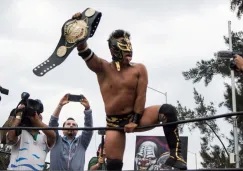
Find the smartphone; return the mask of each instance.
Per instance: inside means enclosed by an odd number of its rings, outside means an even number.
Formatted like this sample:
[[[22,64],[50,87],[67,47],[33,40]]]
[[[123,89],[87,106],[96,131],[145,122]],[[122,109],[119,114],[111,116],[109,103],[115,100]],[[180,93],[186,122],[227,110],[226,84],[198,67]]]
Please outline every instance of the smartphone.
[[[69,94],[68,99],[68,101],[77,102],[81,102],[83,100],[83,96],[81,95],[75,95]]]

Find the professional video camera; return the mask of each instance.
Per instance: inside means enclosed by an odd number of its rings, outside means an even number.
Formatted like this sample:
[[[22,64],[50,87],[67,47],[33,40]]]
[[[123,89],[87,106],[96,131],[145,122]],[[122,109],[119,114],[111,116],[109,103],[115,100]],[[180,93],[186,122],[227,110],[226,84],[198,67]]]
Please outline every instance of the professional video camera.
[[[239,70],[236,65],[234,59],[236,54],[237,54],[243,57],[243,53],[242,52],[228,51],[219,51],[213,55],[216,57],[222,59],[229,59],[230,61],[230,68],[235,71],[239,71]]]
[[[7,95],[8,95],[9,91],[9,90],[4,88],[0,86],[0,93]],[[0,97],[0,102],[1,100],[1,95]]]
[[[29,93],[25,92],[24,91],[21,95],[21,100],[18,104],[15,111],[15,114],[19,112],[22,112],[22,117],[20,126],[24,126],[31,127],[32,125],[29,116],[34,116],[34,115],[36,111],[38,115],[44,111],[44,108],[42,102],[38,99],[29,99]],[[21,109],[18,109],[18,106],[21,104],[23,104],[25,107]]]

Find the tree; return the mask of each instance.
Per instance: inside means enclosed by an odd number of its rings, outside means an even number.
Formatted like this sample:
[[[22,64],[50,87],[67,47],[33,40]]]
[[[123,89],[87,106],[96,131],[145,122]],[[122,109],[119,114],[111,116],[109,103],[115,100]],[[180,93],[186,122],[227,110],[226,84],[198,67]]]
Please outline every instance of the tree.
[[[188,80],[192,80],[194,84],[195,83],[200,82],[203,78],[206,87],[213,79],[213,76],[217,75],[221,75],[224,78],[230,78],[230,70],[229,66],[230,64],[230,60],[224,60],[220,59],[218,60],[213,58],[210,60],[200,60],[202,61],[196,63],[196,67],[193,68],[188,71],[182,73],[185,79]],[[236,81],[236,85],[237,111],[243,111],[243,80],[242,73],[236,72],[235,73]],[[224,83],[225,87],[224,99],[223,100],[219,105],[220,107],[224,106],[225,107],[230,111],[234,111],[232,109],[232,96],[231,94],[232,90],[230,85],[226,83]],[[243,39],[243,32],[232,32],[232,38],[233,50],[236,51],[243,51],[243,47],[241,43]],[[239,137],[239,141],[243,143],[243,117],[239,117],[238,119]],[[234,152],[234,150],[233,133],[231,131],[231,137],[227,137],[227,138],[229,142],[229,149],[228,147],[229,152]],[[242,168],[243,164],[243,159],[242,155],[240,155],[240,165]],[[241,149],[239,154],[243,154],[243,147],[242,143],[239,143]],[[229,40],[225,35],[224,39],[227,46],[229,44]],[[232,122],[231,118],[226,118],[226,122],[232,123]],[[204,157],[208,155],[202,155],[204,162],[208,160]],[[217,164],[216,158],[214,159],[215,160],[211,159],[210,160]],[[206,145],[208,143],[204,142],[202,144]],[[213,151],[217,150],[215,146]],[[202,145],[202,149],[203,151],[203,147]]]
[[[182,107],[181,103],[178,100],[177,110],[179,114],[179,120],[193,119],[198,118],[209,116],[214,116],[216,112],[213,102],[212,102],[208,105],[207,106],[204,102],[204,97],[197,92],[195,88],[194,89],[194,99],[197,106],[194,110],[188,109],[186,107]],[[213,139],[215,134],[213,132],[210,128],[209,130],[208,124],[216,133],[220,130],[215,122],[215,120],[210,120],[208,121],[199,122],[189,123],[187,125],[189,130],[192,131],[197,128],[198,128],[201,134],[201,135],[205,135],[208,139],[208,140],[212,140]]]
[[[202,140],[200,153],[202,157],[205,161],[201,162],[202,166],[206,168],[221,168],[230,167],[230,166],[229,162],[226,162],[229,158],[228,150],[224,145],[220,139],[224,136],[222,135],[218,135],[218,134],[220,130],[215,120],[210,120],[206,121],[190,123],[186,124],[188,128],[190,131],[194,131],[195,129],[199,129],[201,136],[202,134],[201,140]],[[197,106],[194,110],[188,109],[186,107],[182,107],[181,103],[178,101],[177,109],[179,114],[179,120],[192,119],[205,117],[214,116],[215,115],[217,111],[214,106],[214,105],[211,101],[209,105],[204,104],[204,97],[197,92],[195,88],[194,89],[194,99]],[[220,148],[218,145],[210,146],[209,145],[215,137],[220,141],[221,145],[225,148]],[[182,125],[180,125],[180,129],[184,129]]]
[[[231,4],[230,7],[232,11],[238,11],[236,13],[238,18],[241,19],[241,18],[243,11],[243,0],[231,0]]]
[[[209,145],[209,142],[207,138],[206,137],[202,137],[204,138],[201,138],[202,143],[201,144],[201,149],[200,154],[204,160],[201,164],[203,167],[204,168],[232,168],[233,166],[233,165],[229,163],[229,159],[228,155],[227,155],[225,150],[221,148],[217,145]]]

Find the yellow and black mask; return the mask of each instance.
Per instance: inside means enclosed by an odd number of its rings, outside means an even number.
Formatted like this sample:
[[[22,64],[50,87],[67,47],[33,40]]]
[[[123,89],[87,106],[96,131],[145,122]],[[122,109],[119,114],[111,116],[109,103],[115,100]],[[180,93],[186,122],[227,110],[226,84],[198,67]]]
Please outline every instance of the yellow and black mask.
[[[130,41],[128,37],[124,36],[124,38],[123,38],[119,40],[118,40],[114,38],[111,39],[110,48],[111,49],[113,53],[112,58],[112,60],[116,63],[118,71],[120,70],[119,67],[120,69],[119,62],[121,62],[123,60],[124,56],[123,57],[123,52],[130,52],[132,55],[132,46]]]
[[[116,38],[111,39],[111,43],[110,48],[112,49],[113,53],[112,59],[115,61],[119,61],[119,62],[123,60],[123,52],[131,52],[132,54],[132,46],[130,40],[126,37],[125,37],[120,40],[114,39]]]

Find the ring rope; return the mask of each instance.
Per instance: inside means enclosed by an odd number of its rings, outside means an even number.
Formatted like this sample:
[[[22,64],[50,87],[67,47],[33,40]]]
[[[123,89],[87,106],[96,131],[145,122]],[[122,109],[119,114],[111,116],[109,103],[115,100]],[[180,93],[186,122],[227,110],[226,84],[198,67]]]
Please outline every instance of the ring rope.
[[[235,112],[229,113],[213,116],[206,117],[193,119],[182,120],[174,122],[164,123],[160,124],[156,124],[145,126],[136,127],[135,130],[142,129],[154,128],[156,127],[172,125],[179,124],[183,124],[193,122],[201,122],[201,121],[217,119],[225,117],[238,116],[243,115],[243,111],[239,112]],[[39,127],[1,127],[0,130],[124,130],[124,128],[122,127],[79,127],[75,128],[59,127],[45,127],[47,128]]]

